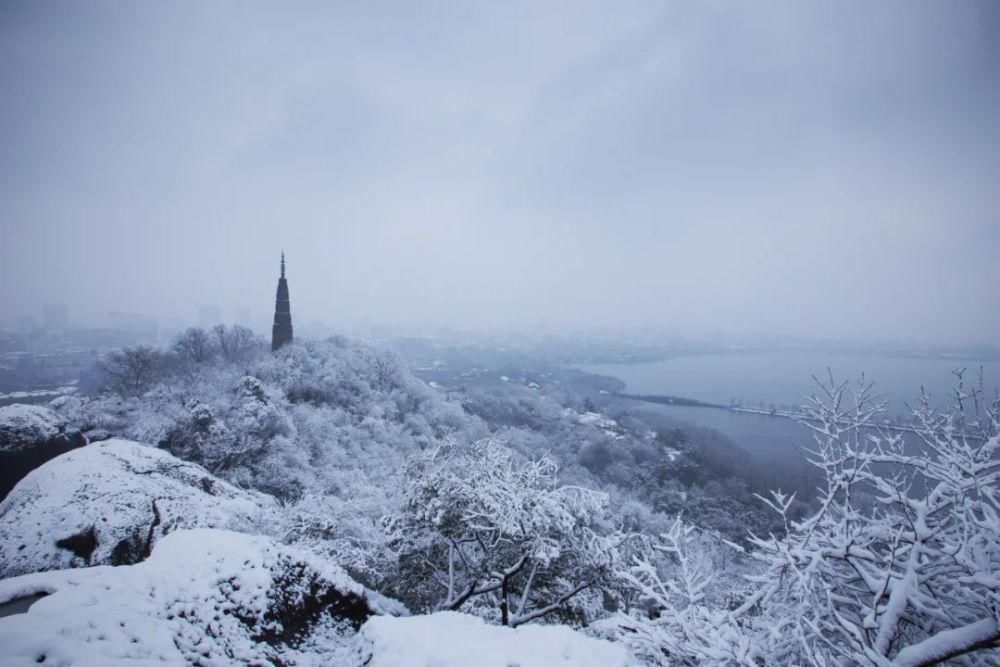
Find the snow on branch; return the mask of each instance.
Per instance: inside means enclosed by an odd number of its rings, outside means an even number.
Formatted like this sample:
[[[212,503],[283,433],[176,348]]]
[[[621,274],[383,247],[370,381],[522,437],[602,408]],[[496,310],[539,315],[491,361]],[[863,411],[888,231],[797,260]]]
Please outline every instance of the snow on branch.
[[[629,618],[630,644],[654,664],[749,664],[757,659],[770,664],[930,665],[943,660],[972,665],[998,664],[1000,641],[1000,458],[1000,401],[985,402],[980,391],[966,389],[960,372],[952,408],[939,413],[924,396],[915,408],[912,435],[883,429],[885,402],[863,378],[854,388],[825,379],[804,408],[801,419],[815,438],[809,458],[823,475],[814,510],[802,520],[792,516],[792,498],[777,491],[759,500],[781,517],[785,530],[781,535],[753,536],[751,555],[758,563],[745,595],[724,608],[705,602],[714,575],[692,537],[692,529],[677,522],[653,550],[671,557],[667,568],[648,557],[619,573],[654,604],[653,619]]]
[[[456,610],[483,596],[489,608],[494,609],[503,625],[515,626],[553,614],[604,578],[617,558],[617,546],[627,537],[607,527],[607,495],[578,487],[564,487],[557,485],[557,468],[552,459],[522,460],[495,438],[464,446],[453,444],[433,450],[411,461],[407,470],[404,509],[400,515],[387,518],[387,524],[403,563],[420,563],[420,567],[429,568],[441,583],[438,608]]]

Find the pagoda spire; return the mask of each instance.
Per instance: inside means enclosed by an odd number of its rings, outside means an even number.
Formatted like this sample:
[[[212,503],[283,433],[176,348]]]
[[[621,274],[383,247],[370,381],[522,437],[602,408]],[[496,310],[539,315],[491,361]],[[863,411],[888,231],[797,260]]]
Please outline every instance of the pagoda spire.
[[[291,318],[289,293],[285,269],[285,258],[283,249],[281,254],[280,275],[277,287],[274,320],[272,330],[272,351],[276,351],[293,340],[293,332]]]

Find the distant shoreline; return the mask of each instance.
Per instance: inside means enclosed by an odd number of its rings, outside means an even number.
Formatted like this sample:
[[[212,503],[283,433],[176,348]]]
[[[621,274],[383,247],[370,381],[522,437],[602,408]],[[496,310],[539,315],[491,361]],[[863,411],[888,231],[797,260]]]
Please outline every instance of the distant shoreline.
[[[1000,350],[993,349],[917,350],[898,349],[789,346],[761,347],[750,346],[734,346],[728,347],[682,350],[664,350],[658,353],[618,354],[599,355],[583,361],[575,360],[564,365],[576,366],[585,365],[630,365],[658,363],[680,358],[703,356],[730,355],[735,356],[776,353],[829,353],[855,356],[928,361],[953,361],[957,363],[981,363],[1000,362]]]
[[[681,397],[662,395],[640,395],[614,392],[609,394],[614,397],[641,401],[656,404],[689,407],[697,407],[730,410],[731,406]]]

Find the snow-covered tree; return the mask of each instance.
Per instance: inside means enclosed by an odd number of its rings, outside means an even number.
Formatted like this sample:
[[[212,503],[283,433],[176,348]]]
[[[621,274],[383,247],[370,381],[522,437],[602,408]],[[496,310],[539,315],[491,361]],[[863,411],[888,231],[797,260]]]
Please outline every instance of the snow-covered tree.
[[[658,548],[673,555],[679,565],[667,575],[646,559],[619,574],[641,590],[655,605],[654,619],[632,618],[625,624],[636,651],[663,664],[703,664],[930,665],[945,661],[971,665],[997,664],[1000,654],[1000,456],[1000,400],[984,404],[981,391],[966,391],[959,376],[954,409],[938,413],[925,396],[918,404],[912,429],[889,428],[884,420],[885,404],[862,379],[856,389],[827,380],[800,416],[816,437],[809,459],[824,475],[816,510],[800,521],[791,517],[792,496],[776,492],[763,501],[783,519],[784,532],[752,539],[752,554],[763,570],[748,578],[754,587],[741,598],[722,605],[708,603],[703,596],[711,580],[703,563],[691,555],[690,532],[677,526]]]
[[[190,327],[176,336],[171,347],[182,361],[197,364],[206,363],[214,358],[218,350],[216,342],[207,330],[197,327]]]
[[[389,537],[383,529],[381,518],[395,508],[395,495],[373,486],[371,493],[355,494],[349,497],[331,494],[310,493],[283,508],[280,518],[280,524],[275,531],[285,542],[306,547],[311,551],[336,562],[360,582],[380,590],[393,582],[398,575],[397,558],[389,546]]]
[[[165,365],[163,352],[154,347],[146,345],[137,345],[109,353],[97,364],[103,378],[102,383],[105,388],[124,396],[138,395],[149,389],[162,373]]]
[[[167,449],[177,456],[200,464],[233,484],[265,491],[287,500],[306,495],[331,494],[367,505],[370,498],[396,497],[397,479],[407,457],[443,441],[446,435],[469,441],[483,434],[481,425],[409,372],[395,354],[340,338],[322,341],[302,340],[275,355],[251,353],[246,359],[230,359],[221,351],[213,363],[177,363],[177,354],[151,348],[129,349],[108,359],[113,391],[97,395],[78,395],[59,402],[59,416],[82,430],[100,429],[110,434]],[[234,355],[245,336],[231,326],[222,334],[230,340],[235,330]],[[380,505],[372,518],[379,518],[388,508]]]
[[[255,354],[264,350],[267,342],[248,328],[238,325],[227,326],[220,324],[213,327],[211,332],[214,339],[214,345],[222,359],[230,363],[243,363],[252,358]]]
[[[736,595],[740,586],[733,586],[735,576],[722,583],[717,573],[727,569],[727,552],[731,560],[743,553],[741,547],[721,541],[718,537],[701,531],[677,517],[669,529],[647,545],[646,554],[634,559],[632,566],[618,570],[618,575],[636,591],[640,605],[632,617],[622,616],[614,621],[620,639],[627,644],[635,655],[651,665],[754,664],[751,659],[752,640],[749,634],[716,596],[728,588],[729,595]]]
[[[562,610],[588,592],[595,595],[609,574],[623,536],[607,527],[607,495],[587,489],[556,485],[556,464],[549,458],[523,461],[496,439],[483,439],[468,447],[450,446],[440,447],[412,461],[406,473],[403,513],[388,520],[405,578],[412,582],[424,577],[434,607],[455,610],[471,605],[486,615],[495,614],[502,625],[517,626]]]
[[[853,662],[861,664],[927,665],[948,659],[962,659],[969,664],[995,664],[1000,637],[1000,458],[1000,400],[984,406],[980,391],[965,391],[960,374],[953,410],[937,413],[924,396],[916,409],[912,437],[883,428],[885,404],[863,380],[853,391],[830,380],[820,383],[822,394],[812,398],[801,420],[816,435],[812,461],[825,475],[817,512],[800,522],[786,519],[787,536],[754,539],[768,572],[762,575],[761,602],[787,610],[788,631],[768,647],[772,652],[800,655],[813,662]],[[785,518],[789,499],[777,492],[766,502]]]

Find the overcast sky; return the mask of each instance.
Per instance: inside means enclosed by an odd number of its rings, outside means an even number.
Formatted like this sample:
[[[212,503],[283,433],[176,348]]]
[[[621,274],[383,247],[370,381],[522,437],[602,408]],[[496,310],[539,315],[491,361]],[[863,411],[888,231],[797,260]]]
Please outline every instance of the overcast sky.
[[[73,321],[98,323],[107,311],[136,311],[195,322],[200,304],[219,304],[227,320],[246,307],[261,325],[271,317],[280,249],[288,253],[293,318],[345,327],[360,320],[538,331],[630,330],[650,326],[681,335],[771,333],[781,335],[1000,344],[1000,2],[934,2],[656,2],[186,3],[0,2],[0,321],[39,312],[42,302],[68,302]]]

